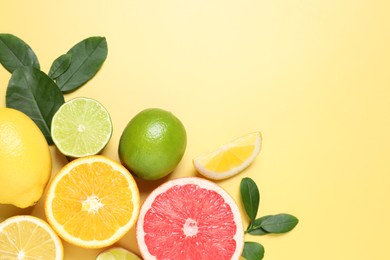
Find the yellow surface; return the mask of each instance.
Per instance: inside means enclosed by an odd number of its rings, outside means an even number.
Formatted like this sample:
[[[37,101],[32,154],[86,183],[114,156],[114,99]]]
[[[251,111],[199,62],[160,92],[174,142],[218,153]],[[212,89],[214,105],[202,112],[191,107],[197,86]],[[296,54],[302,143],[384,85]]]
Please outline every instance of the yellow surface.
[[[283,0],[265,1],[179,0],[151,1],[145,0],[21,1],[3,0],[0,4],[0,31],[11,33],[25,40],[35,51],[45,72],[49,70],[52,61],[82,39],[95,35],[106,36],[109,48],[108,58],[97,76],[81,88],[65,97],[87,96],[98,100],[111,112],[114,128],[112,139],[102,154],[118,160],[117,150],[120,134],[129,120],[143,108],[158,107],[170,110],[180,118],[186,127],[188,135],[188,148],[177,170],[169,178],[196,175],[191,162],[192,158],[240,135],[259,130],[263,137],[262,151],[254,163],[244,172],[231,179],[219,182],[238,201],[238,188],[241,177],[249,176],[257,182],[261,190],[260,215],[285,212],[295,214],[301,221],[291,233],[278,236],[245,237],[262,243],[266,248],[265,260],[292,259],[308,260],[349,259],[390,259],[390,252],[387,247],[390,230],[389,186],[390,182],[390,15],[390,2],[382,0],[309,0],[293,1]],[[65,243],[65,259],[93,259],[101,251],[81,249]],[[5,93],[10,74],[0,67],[0,105],[4,106]],[[120,245],[137,252],[134,229],[120,241]],[[143,198],[161,182],[139,182]],[[65,159],[52,147],[54,161],[53,174],[65,163]],[[32,214],[43,217],[41,202],[32,210]]]

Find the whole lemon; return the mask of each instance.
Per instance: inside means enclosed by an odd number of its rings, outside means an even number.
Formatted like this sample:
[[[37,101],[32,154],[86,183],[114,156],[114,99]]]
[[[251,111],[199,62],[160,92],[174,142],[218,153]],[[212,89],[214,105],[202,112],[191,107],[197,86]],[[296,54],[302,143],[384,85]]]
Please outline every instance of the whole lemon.
[[[169,174],[177,167],[183,156],[186,148],[187,140],[186,132],[183,124],[173,113],[159,108],[150,108],[140,112],[132,118],[125,128],[120,138],[119,145],[119,157],[123,165],[128,168],[130,172],[143,179],[148,180],[157,180]]]
[[[51,157],[49,147],[42,133],[35,123],[25,114],[17,110],[10,108],[0,108],[0,204],[12,204],[21,208],[25,208],[34,205],[41,197],[45,187],[49,180],[51,172]]]

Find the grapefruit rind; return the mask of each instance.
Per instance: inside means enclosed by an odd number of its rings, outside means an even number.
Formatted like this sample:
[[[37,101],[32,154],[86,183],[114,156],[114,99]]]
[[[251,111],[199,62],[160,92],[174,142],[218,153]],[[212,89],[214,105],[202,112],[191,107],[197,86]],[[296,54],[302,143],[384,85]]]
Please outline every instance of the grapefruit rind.
[[[225,203],[229,205],[231,209],[236,227],[236,232],[233,238],[236,243],[236,247],[231,259],[240,259],[244,245],[244,235],[242,221],[240,213],[237,205],[231,196],[221,187],[211,181],[202,178],[194,177],[182,177],[177,179],[176,179],[165,182],[153,191],[148,196],[141,207],[140,212],[137,223],[136,230],[136,236],[138,244],[139,249],[141,254],[144,259],[157,259],[156,256],[152,255],[149,250],[146,244],[145,239],[146,232],[144,230],[144,219],[146,214],[151,207],[157,196],[166,192],[173,187],[177,185],[184,185],[191,184],[196,185],[204,189],[214,191],[223,197]]]

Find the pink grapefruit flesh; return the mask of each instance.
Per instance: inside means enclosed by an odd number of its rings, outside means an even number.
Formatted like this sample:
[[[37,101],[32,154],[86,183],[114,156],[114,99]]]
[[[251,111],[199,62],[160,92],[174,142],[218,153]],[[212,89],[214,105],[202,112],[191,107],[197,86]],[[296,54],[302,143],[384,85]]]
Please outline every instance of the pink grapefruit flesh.
[[[142,205],[137,225],[137,240],[141,254],[146,259],[172,259],[179,260],[184,259],[189,260],[194,259],[211,260],[220,259],[239,259],[242,252],[244,241],[244,236],[242,222],[239,210],[235,202],[226,191],[213,182],[198,177],[186,177],[169,181],[156,188],[148,197]]]

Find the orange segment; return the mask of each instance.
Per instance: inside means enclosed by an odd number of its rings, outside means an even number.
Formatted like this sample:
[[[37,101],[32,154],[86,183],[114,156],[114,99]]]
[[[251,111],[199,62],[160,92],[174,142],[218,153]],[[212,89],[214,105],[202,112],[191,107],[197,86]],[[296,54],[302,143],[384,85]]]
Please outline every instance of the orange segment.
[[[49,187],[45,208],[47,219],[62,238],[73,244],[84,247],[90,247],[95,248],[104,247],[112,244],[121,238],[134,224],[138,215],[140,205],[139,200],[139,192],[136,184],[133,178],[127,170],[122,165],[103,156],[96,156],[84,157],[73,161],[66,165],[55,177]]]
[[[63,259],[63,247],[61,241],[49,225],[39,218],[27,215],[21,215],[8,218],[0,224],[0,259],[49,259],[58,260]]]
[[[240,172],[252,163],[260,151],[261,145],[261,136],[260,132],[254,132],[236,139],[224,145],[211,152],[199,156],[193,160],[194,165],[198,172],[206,177],[213,179],[224,179],[232,176]]]

